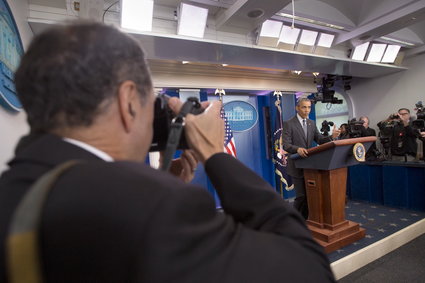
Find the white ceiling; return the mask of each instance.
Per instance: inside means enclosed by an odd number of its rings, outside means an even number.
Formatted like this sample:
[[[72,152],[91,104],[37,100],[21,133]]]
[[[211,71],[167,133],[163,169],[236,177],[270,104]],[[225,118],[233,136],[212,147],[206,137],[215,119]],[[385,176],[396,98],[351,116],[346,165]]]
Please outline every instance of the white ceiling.
[[[324,72],[362,77],[374,77],[402,70],[396,66],[381,64],[373,64],[354,62],[348,58],[349,49],[366,41],[380,41],[394,44],[394,42],[383,40],[382,36],[411,43],[413,46],[402,45],[402,51],[409,57],[425,52],[425,0],[295,0],[293,12],[291,0],[163,0],[154,0],[155,5],[154,18],[158,32],[140,37],[149,42],[147,50],[152,59],[186,60],[189,52],[181,52],[172,46],[168,48],[155,45],[155,42],[167,43],[164,37],[171,37],[168,43],[177,44],[191,51],[190,60],[207,63],[227,63],[220,58],[234,59],[231,64],[276,69],[286,69]],[[268,19],[280,20],[288,24],[293,20],[276,15],[281,12],[298,16],[344,27],[340,30],[295,20],[295,26],[335,34],[335,40],[327,58],[318,57],[291,52],[287,53],[280,50],[262,50],[255,45],[256,32],[263,22]],[[176,23],[173,19],[173,11],[178,9],[180,1],[207,8],[209,12],[209,36],[206,48],[215,55],[202,55],[194,49],[199,40],[183,38],[179,44],[175,34],[167,34]],[[37,13],[30,13],[29,21],[35,33],[44,28],[44,24],[61,21],[57,16],[41,15]],[[105,14],[105,21],[113,22],[119,15],[119,3],[114,0],[104,0],[103,9],[112,6]],[[58,8],[77,0],[29,0],[30,4],[47,7]],[[244,56],[238,60],[233,57],[239,52],[231,49],[232,53],[226,54],[225,44],[229,44],[233,47],[254,48],[252,52],[243,51]],[[270,61],[261,64],[258,59],[252,61],[250,55],[254,53]],[[247,15],[254,11],[261,11],[262,15],[254,19]],[[156,55],[170,52],[164,58]]]

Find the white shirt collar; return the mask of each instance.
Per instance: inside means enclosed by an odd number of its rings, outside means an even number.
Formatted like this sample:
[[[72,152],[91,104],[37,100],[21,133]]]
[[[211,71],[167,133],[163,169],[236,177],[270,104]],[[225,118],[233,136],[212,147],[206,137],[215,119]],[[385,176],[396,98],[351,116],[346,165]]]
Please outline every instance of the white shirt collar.
[[[109,162],[113,162],[114,160],[112,157],[103,151],[100,150],[84,142],[69,138],[63,138],[64,141],[68,142],[77,146],[95,155],[105,161]]]
[[[298,113],[296,114],[298,119],[301,124],[302,126],[303,124],[303,122],[304,118],[302,118]],[[307,120],[308,120],[306,117],[305,121],[306,119],[306,123],[307,125]]]

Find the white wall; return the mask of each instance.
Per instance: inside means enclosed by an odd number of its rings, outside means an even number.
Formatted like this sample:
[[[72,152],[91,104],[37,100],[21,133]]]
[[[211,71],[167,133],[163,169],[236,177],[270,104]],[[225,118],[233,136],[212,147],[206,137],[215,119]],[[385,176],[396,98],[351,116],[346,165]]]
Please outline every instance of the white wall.
[[[403,107],[409,109],[414,116],[414,106],[416,102],[421,101],[425,102],[425,54],[404,60],[404,65],[410,69],[398,73],[373,79],[356,80],[351,83],[352,88],[349,93],[349,95],[354,105],[354,117],[358,118],[360,116],[365,115],[369,116],[371,127],[377,129],[376,123],[386,118],[392,113]]]
[[[28,132],[28,126],[27,126],[25,113],[12,113],[5,110],[4,108],[0,107],[0,124],[1,142],[2,144],[0,148],[0,172],[7,168],[6,162],[13,156],[13,151],[16,143],[22,135]],[[28,8],[28,0],[7,0],[10,8],[13,14],[20,33],[22,42],[25,48],[27,47],[32,38],[33,34],[27,22]]]

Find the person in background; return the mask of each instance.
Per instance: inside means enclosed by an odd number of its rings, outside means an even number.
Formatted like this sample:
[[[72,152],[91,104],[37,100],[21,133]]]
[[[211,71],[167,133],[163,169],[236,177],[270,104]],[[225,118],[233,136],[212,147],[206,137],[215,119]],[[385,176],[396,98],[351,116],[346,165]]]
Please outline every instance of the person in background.
[[[9,168],[0,178],[0,282],[15,282],[6,259],[9,255],[6,245],[10,238],[8,232],[14,212],[31,187],[41,176],[67,161],[76,160],[80,162],[67,170],[55,181],[42,210],[41,220],[37,228],[40,257],[35,258],[41,265],[40,282],[335,282],[328,259],[322,248],[312,237],[301,216],[280,197],[269,184],[235,158],[223,152],[224,123],[220,116],[221,102],[204,103],[204,113],[197,115],[187,114],[185,121],[186,139],[197,160],[203,163],[205,169],[220,198],[223,212],[217,212],[214,199],[205,188],[187,184],[169,173],[153,169],[144,162],[152,141],[155,99],[152,81],[144,53],[137,41],[112,26],[97,23],[78,23],[48,29],[33,39],[15,74],[16,87],[31,129],[29,138],[21,142],[15,156],[9,163]],[[183,159],[183,168],[189,175],[198,164],[189,156]],[[168,104],[176,114],[182,103],[176,98],[171,98]],[[28,267],[18,263],[15,267],[23,274]]]
[[[343,123],[342,125],[341,123],[339,130],[340,130],[340,134],[338,135],[337,139],[345,139],[350,138],[348,129],[348,125],[347,123]]]
[[[391,159],[394,161],[414,161],[416,157],[417,151],[416,134],[414,129],[410,126],[411,119],[410,110],[406,108],[400,108],[396,113],[387,118],[384,122],[392,121],[394,125],[392,132],[391,142],[390,146],[391,152]]]
[[[362,135],[363,137],[370,136],[376,136],[376,131],[373,129],[369,127],[369,118],[366,116],[361,116],[359,119],[359,120],[365,122],[363,123],[364,131],[362,131]],[[367,151],[366,156],[366,161],[372,161],[377,160],[379,154],[376,146],[376,142],[373,142],[370,147]]]

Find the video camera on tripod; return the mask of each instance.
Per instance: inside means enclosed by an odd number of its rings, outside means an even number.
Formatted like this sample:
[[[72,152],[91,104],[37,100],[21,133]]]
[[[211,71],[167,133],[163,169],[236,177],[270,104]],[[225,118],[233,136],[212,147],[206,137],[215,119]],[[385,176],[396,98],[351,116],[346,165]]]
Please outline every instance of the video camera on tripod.
[[[417,119],[412,122],[412,128],[414,128],[417,132],[418,135],[420,135],[419,133],[425,131],[425,111],[422,101],[418,101],[415,105],[415,107],[414,109],[416,112]]]
[[[364,122],[363,120],[356,120],[356,118],[354,118],[348,121],[348,129],[349,137],[352,138],[356,138],[360,137],[365,136],[365,127],[363,126]]]

